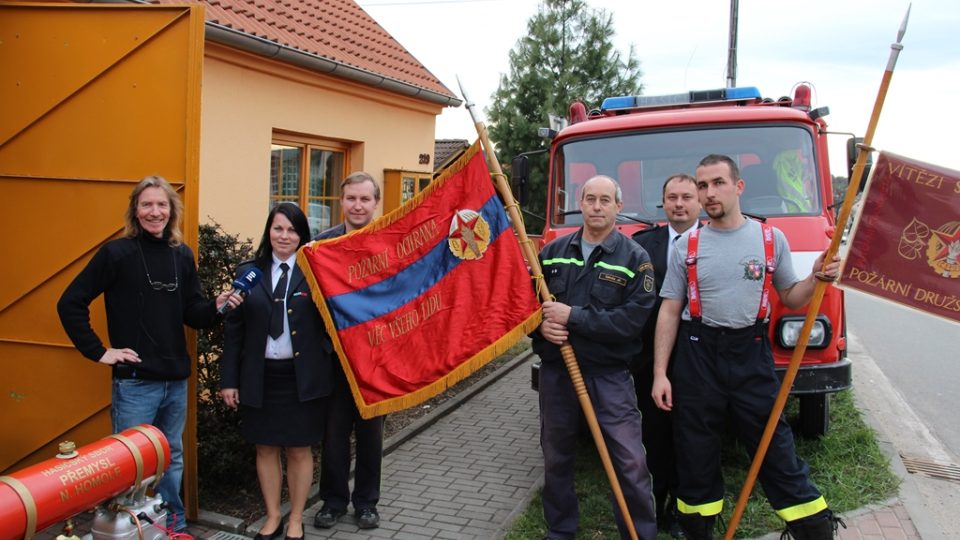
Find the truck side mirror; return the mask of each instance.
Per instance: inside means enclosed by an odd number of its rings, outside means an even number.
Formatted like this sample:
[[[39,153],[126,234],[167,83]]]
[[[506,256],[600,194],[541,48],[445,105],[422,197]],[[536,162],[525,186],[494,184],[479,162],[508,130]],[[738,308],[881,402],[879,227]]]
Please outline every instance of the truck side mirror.
[[[851,137],[847,142],[848,178],[851,183],[853,180],[853,171],[860,149],[856,146],[864,141],[862,137]],[[866,180],[869,176],[873,163],[873,158],[872,154],[868,152],[866,157],[866,161],[861,180],[858,189],[858,193],[862,192],[865,188]]]
[[[529,160],[527,155],[520,154],[514,158],[511,165],[511,185],[520,205],[525,206],[528,198]]]

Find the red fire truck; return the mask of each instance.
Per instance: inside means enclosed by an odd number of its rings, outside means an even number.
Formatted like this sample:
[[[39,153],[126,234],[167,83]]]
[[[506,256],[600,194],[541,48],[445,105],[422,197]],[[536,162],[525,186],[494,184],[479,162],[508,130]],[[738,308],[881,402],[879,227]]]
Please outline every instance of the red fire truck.
[[[740,87],[662,96],[628,96],[606,98],[599,109],[588,112],[580,102],[571,105],[569,125],[557,131],[541,128],[541,135],[551,137],[547,191],[546,223],[542,243],[572,232],[582,225],[578,202],[580,188],[586,180],[599,173],[617,179],[622,187],[624,206],[617,225],[626,236],[666,218],[660,206],[662,185],[667,176],[682,171],[692,175],[701,157],[711,153],[730,155],[739,165],[746,186],[740,202],[743,212],[781,228],[789,241],[793,262],[800,277],[808,274],[817,255],[826,249],[835,230],[834,204],[826,135],[825,108],[811,108],[811,87],[799,83],[791,97],[764,99],[755,87]],[[850,362],[846,357],[844,301],[842,290],[831,286],[826,292],[791,394],[799,398],[800,432],[810,438],[824,434],[828,428],[830,395],[851,386]],[[770,332],[777,370],[782,378],[802,326],[805,312],[785,309],[774,295]],[[527,179],[527,157],[522,155],[514,160],[512,181],[521,194]],[[847,152],[848,171],[856,157]]]

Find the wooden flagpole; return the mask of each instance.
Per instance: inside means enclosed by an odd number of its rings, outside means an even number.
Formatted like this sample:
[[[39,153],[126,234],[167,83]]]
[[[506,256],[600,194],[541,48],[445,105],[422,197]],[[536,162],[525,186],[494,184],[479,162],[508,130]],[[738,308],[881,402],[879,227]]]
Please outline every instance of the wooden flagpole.
[[[815,287],[797,343],[777,397],[733,513],[725,535],[725,540],[732,540],[744,511],[783,409],[809,342],[809,337],[823,298],[828,282],[817,279]],[[829,264],[839,251],[840,242],[860,184],[868,153],[873,150],[871,144],[890,83],[899,53],[903,48],[901,42],[906,30],[910,11],[910,6],[899,28],[896,41],[890,45],[891,51],[886,69],[883,76],[863,143],[858,146],[860,150],[857,158],[838,219],[835,231],[823,261],[824,267]]]
[[[499,194],[506,204],[505,208],[509,215],[514,229],[519,238],[519,242],[537,284],[537,289],[541,302],[553,300],[543,276],[536,251],[526,233],[519,207],[507,182],[488,137],[485,125],[479,118],[474,105],[465,92],[462,83],[457,79],[467,109],[471,116],[485,152]],[[638,539],[629,510],[610,458],[608,450],[597,420],[596,414],[584,383],[574,351],[569,342],[564,342],[561,348],[561,353],[588,424],[615,497],[632,539]]]

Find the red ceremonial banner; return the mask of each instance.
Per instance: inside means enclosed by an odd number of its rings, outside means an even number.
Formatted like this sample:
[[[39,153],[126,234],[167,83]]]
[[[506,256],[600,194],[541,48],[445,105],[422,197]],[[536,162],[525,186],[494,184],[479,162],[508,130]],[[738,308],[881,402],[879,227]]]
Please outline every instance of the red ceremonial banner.
[[[540,324],[540,308],[527,266],[502,204],[494,189],[478,142],[415,198],[366,227],[337,238],[312,242],[302,247],[297,256],[345,371],[361,416],[368,418],[411,407],[441,392],[466,377],[503,352]]]
[[[960,172],[921,162],[882,151],[871,174],[841,274],[841,285],[874,295],[960,323]]]

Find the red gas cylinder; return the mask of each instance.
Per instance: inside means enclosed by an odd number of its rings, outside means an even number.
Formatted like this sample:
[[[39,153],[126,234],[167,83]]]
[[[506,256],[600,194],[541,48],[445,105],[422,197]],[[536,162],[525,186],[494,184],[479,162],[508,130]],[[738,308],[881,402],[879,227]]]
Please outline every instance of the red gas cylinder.
[[[167,469],[170,462],[170,450],[167,440],[157,428],[144,424],[105,438],[76,450],[32,466],[8,476],[0,476],[0,540],[30,539],[35,533],[120,494],[150,478]]]

